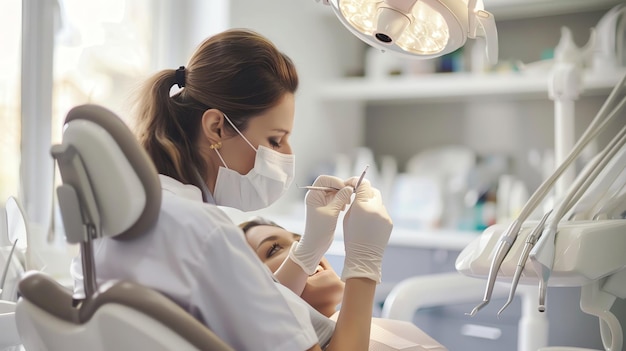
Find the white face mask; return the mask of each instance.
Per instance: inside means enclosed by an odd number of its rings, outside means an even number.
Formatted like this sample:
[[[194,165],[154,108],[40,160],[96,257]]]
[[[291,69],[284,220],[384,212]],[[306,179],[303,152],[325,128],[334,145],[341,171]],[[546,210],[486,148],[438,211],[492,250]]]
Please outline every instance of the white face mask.
[[[295,157],[291,154],[283,154],[261,145],[257,150],[233,124],[225,114],[225,118],[237,132],[256,152],[254,167],[245,176],[233,170],[229,169],[219,151],[215,149],[224,166],[219,168],[213,196],[217,205],[232,207],[244,211],[253,211],[270,206],[284,194],[293,181],[295,169]]]

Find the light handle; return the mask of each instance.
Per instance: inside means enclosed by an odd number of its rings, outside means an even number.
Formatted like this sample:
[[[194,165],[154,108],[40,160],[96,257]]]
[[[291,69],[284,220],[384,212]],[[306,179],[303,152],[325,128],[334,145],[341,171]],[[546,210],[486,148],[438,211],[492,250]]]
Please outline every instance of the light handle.
[[[483,31],[482,36],[484,36],[486,43],[485,47],[487,59],[491,65],[495,65],[498,60],[498,37],[497,30],[494,17],[490,12],[483,10],[478,10],[475,17],[480,25],[480,27]]]

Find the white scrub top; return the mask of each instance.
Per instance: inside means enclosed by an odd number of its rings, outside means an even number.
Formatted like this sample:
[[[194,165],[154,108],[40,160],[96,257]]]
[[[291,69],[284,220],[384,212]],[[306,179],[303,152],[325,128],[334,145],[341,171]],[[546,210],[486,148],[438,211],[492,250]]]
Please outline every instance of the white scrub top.
[[[170,177],[159,175],[163,190],[162,204],[158,222],[149,232],[131,241],[118,241],[108,238],[98,239],[94,245],[96,271],[98,283],[110,280],[130,280],[152,288],[168,296],[206,325],[227,343],[237,350],[307,350],[318,342],[318,338],[309,318],[305,318],[307,305],[302,299],[300,306],[281,294],[269,271],[262,263],[247,243],[242,232],[218,206],[203,203],[200,189],[192,185],[185,185]],[[72,271],[78,292],[82,289],[82,270],[79,256],[72,263]]]

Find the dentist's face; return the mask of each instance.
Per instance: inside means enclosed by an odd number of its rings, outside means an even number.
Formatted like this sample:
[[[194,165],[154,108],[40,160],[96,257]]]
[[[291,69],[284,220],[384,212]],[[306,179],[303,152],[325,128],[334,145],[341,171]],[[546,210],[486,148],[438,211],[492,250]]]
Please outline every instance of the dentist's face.
[[[315,273],[307,278],[307,282],[301,297],[313,307],[322,313],[329,316],[335,312],[336,306],[340,303],[343,296],[344,284],[325,258],[322,258]],[[268,266],[274,273],[286,258],[292,243],[298,240],[300,236],[281,228],[269,225],[260,225],[250,228],[246,233],[246,237],[248,242],[262,262]]]
[[[269,109],[264,113],[254,117],[249,120],[245,130],[241,131],[245,140],[238,133],[233,133],[222,140],[223,144],[220,150],[229,168],[234,170],[241,174],[246,174],[253,168],[255,159],[256,153],[246,141],[247,140],[256,148],[263,146],[284,154],[292,154],[292,149],[289,140],[294,124],[295,104],[293,94],[287,93],[281,99],[277,105]]]

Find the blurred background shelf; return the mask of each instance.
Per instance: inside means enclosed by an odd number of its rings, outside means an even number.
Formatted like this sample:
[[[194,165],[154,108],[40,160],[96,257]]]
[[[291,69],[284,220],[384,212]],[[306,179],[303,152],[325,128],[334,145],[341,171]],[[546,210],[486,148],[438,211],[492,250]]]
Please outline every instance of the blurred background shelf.
[[[487,73],[483,74],[465,73],[438,73],[419,76],[401,76],[382,79],[373,79],[361,77],[339,79],[325,85],[320,89],[318,97],[325,101],[359,101],[378,104],[402,102],[430,102],[471,99],[478,98],[494,98],[523,99],[548,98],[548,92],[549,74],[524,74],[517,72],[508,73]],[[609,92],[622,76],[626,73],[623,69],[614,73],[598,74],[585,73],[582,78],[583,90],[581,95],[588,96],[603,95]]]

